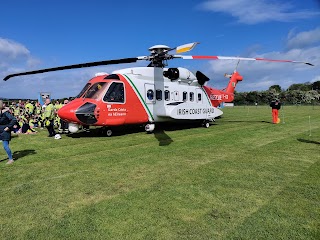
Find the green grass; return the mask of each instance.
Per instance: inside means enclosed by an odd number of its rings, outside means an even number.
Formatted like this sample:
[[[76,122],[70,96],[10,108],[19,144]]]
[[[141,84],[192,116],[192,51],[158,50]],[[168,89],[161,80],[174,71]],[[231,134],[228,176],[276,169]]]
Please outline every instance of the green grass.
[[[280,115],[282,123],[275,125],[271,124],[271,109],[265,106],[247,107],[223,108],[224,115],[208,128],[184,128],[177,125],[178,130],[165,126],[153,135],[128,129],[128,135],[121,132],[110,138],[96,135],[92,133],[68,137],[63,135],[61,141],[46,137],[47,133],[44,129],[35,135],[22,135],[13,138],[10,144],[17,160],[13,165],[5,166],[6,158],[4,150],[0,150],[0,188],[0,239],[320,239],[320,107],[305,106],[293,107],[285,106]]]

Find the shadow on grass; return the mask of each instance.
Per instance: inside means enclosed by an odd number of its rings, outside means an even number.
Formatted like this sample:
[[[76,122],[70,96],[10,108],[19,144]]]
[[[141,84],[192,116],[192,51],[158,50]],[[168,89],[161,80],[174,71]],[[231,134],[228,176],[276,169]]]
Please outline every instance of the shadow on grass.
[[[154,131],[154,135],[155,137],[159,142],[159,146],[166,146],[170,145],[173,141],[164,131],[163,129],[158,129]]]
[[[89,129],[91,130],[88,132],[80,130],[79,132],[69,134],[65,135],[72,138],[85,138],[108,137],[104,128],[102,127],[94,127]],[[131,134],[141,132],[145,131],[143,130],[145,129],[141,126],[135,126],[127,125],[129,126],[123,125],[125,126],[113,127],[112,128],[112,132],[113,130],[112,136],[119,136]]]
[[[244,122],[248,122],[255,123],[253,122],[260,123],[264,123],[273,124],[272,121],[263,121],[265,120],[261,121],[254,121],[246,120],[248,121],[244,120],[227,120],[224,122],[241,122],[239,123]]]
[[[308,143],[316,144],[320,144],[320,142],[315,141],[311,140],[309,140],[298,138],[297,140],[301,142]]]
[[[36,151],[32,149],[28,149],[24,150],[12,152],[14,153],[12,155],[14,160],[16,161],[28,155],[31,155],[36,154]],[[0,162],[8,160],[8,158],[6,158],[1,160],[0,161]]]
[[[202,128],[201,122],[197,121],[193,121],[189,122],[177,122],[157,123],[155,130],[153,133],[155,137],[159,142],[159,146],[165,146],[170,145],[173,141],[166,133],[166,131],[176,131],[195,128]],[[145,132],[144,126],[140,125],[125,125],[111,128],[113,132],[112,136],[120,136],[132,134],[136,133]],[[104,137],[108,137],[103,130],[103,128],[91,128],[89,132],[81,131],[74,133],[65,135],[72,138],[89,138]],[[213,122],[211,125],[215,125]]]

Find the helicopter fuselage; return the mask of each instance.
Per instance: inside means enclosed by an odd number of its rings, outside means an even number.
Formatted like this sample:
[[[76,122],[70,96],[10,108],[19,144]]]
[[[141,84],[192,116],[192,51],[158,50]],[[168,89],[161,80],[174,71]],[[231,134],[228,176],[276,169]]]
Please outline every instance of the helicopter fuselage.
[[[183,120],[200,120],[211,121],[224,113],[216,107],[223,101],[233,101],[233,93],[229,93],[200,85],[195,75],[185,68],[178,68],[179,73],[179,77],[173,80],[165,76],[168,69],[155,67],[136,67],[134,68],[128,68],[115,71],[111,74],[100,75],[92,78],[78,96],[68,104],[61,108],[58,112],[60,118],[71,123],[82,125],[105,126],[116,126],[128,124],[142,124]]]

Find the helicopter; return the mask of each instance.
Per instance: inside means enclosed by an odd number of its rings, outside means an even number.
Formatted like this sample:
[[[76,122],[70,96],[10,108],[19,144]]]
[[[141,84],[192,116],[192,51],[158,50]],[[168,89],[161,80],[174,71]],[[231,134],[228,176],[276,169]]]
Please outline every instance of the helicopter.
[[[195,73],[183,67],[172,68],[168,67],[168,61],[174,59],[197,60],[232,60],[245,61],[258,61],[281,62],[302,63],[313,66],[311,63],[299,61],[266,59],[262,58],[229,57],[225,56],[205,56],[183,55],[181,54],[192,50],[199,42],[194,42],[171,48],[165,45],[155,45],[149,48],[150,55],[130,58],[116,59],[70,65],[11,74],[5,77],[4,82],[13,77],[71,69],[127,63],[132,63],[143,60],[151,62],[145,67],[133,67],[116,70],[111,73],[100,73],[88,81],[79,94],[73,100],[58,111],[58,116],[69,123],[69,131],[73,133],[77,132],[81,126],[101,126],[108,137],[112,135],[114,127],[135,124],[144,126],[146,132],[153,132],[157,123],[166,122],[193,121],[202,124],[206,129],[217,118],[224,114],[218,106],[224,102],[233,102],[235,87],[243,78],[237,70],[230,74],[224,74],[230,80],[225,89],[220,90],[207,86],[209,78],[199,71]],[[176,54],[170,54],[173,50]]]

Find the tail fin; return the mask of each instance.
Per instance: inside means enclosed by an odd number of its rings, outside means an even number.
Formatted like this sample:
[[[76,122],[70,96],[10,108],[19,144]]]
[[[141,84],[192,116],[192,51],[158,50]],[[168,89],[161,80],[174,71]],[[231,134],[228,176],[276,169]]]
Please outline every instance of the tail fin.
[[[223,90],[214,89],[208,86],[203,86],[208,95],[210,100],[211,100],[212,106],[217,107],[223,102],[232,102],[234,99],[234,91],[236,86],[238,82],[243,80],[243,77],[236,71],[234,71],[234,73],[230,75],[226,74],[224,75],[229,78],[230,78],[230,80],[226,88]]]
[[[230,78],[230,80],[227,87],[226,86],[225,92],[228,93],[232,93],[233,95],[236,86],[238,82],[243,80],[243,77],[235,70],[232,75],[228,74],[225,74],[225,78],[226,77]]]

